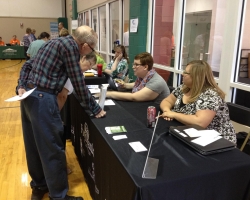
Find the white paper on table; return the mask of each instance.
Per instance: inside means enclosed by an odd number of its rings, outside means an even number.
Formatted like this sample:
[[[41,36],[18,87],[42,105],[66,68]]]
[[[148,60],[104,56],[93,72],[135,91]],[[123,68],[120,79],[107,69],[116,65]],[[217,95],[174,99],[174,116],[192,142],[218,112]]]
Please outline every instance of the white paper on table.
[[[99,85],[88,85],[86,86],[90,89],[98,89],[99,87]]]
[[[104,105],[108,106],[109,105],[115,105],[114,101],[110,99],[106,99],[104,103]],[[96,100],[97,104],[99,101],[100,100]]]
[[[202,146],[205,146],[214,142],[220,139],[221,137],[222,139],[222,136],[218,136],[212,137],[208,136],[210,137],[206,136],[202,136],[202,137],[197,138],[191,141],[192,142]]]
[[[18,95],[5,100],[7,102],[12,102],[22,100],[29,96],[36,88],[32,88],[34,89],[28,91],[24,93],[21,97],[19,96]]]
[[[130,142],[129,144],[133,149],[136,153],[137,152],[147,151],[147,150],[143,145],[142,143],[138,141],[139,142]]]
[[[100,89],[98,88],[90,88],[89,90],[91,94],[100,93]]]
[[[126,139],[128,137],[125,135],[119,135],[117,136],[113,136],[114,141],[115,140]]]
[[[201,137],[215,137],[221,135],[220,133],[214,130],[200,130],[199,132],[201,133]]]
[[[196,129],[192,128],[187,128],[189,129],[182,130],[190,137],[198,137],[202,136],[200,132]]]
[[[85,73],[92,73],[97,74],[97,71],[93,69],[91,69],[84,72]]]

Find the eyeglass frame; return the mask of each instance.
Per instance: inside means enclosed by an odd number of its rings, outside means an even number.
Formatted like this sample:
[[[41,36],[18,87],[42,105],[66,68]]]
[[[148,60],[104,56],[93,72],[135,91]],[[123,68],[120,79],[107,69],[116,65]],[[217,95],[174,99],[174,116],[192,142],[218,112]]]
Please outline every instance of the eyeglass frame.
[[[95,50],[95,49],[90,46],[87,42],[80,44],[83,45],[86,43],[92,51],[91,53],[96,51]]]
[[[141,66],[145,66],[142,64],[132,63],[132,66],[138,67]]]

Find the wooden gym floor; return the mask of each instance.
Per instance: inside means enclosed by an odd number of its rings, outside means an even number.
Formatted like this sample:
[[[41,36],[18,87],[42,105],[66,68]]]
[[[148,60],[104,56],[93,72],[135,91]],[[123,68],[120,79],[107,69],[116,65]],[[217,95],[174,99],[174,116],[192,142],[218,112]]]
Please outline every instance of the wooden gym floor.
[[[0,60],[0,200],[30,200],[31,193],[31,189],[29,185],[30,181],[26,163],[25,151],[23,141],[20,113],[20,102],[5,102],[4,100],[16,95],[15,94],[15,89],[19,75],[20,70],[24,61],[18,60]],[[92,199],[89,193],[88,187],[86,183],[74,152],[74,149],[70,141],[67,141],[66,148],[67,163],[73,172],[68,176],[69,186],[69,190],[68,195],[81,196],[86,200],[90,200]],[[49,200],[48,193],[42,200]]]

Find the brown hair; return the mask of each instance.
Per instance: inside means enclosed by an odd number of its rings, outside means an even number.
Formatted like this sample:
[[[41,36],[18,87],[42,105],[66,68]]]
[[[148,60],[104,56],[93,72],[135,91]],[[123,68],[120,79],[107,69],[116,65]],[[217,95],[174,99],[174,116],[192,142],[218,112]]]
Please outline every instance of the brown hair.
[[[31,33],[31,28],[26,28],[26,32],[27,34]]]
[[[148,71],[150,71],[152,69],[154,62],[153,58],[150,53],[146,52],[142,52],[144,53],[137,54],[134,58],[136,60],[140,60],[141,64],[144,65],[148,65]]]
[[[123,56],[123,58],[127,60],[127,63],[129,63],[129,60],[124,46],[122,45],[118,45],[115,47],[115,51],[117,48],[120,48],[122,52]]]
[[[190,65],[190,70],[189,72],[192,79],[192,88],[190,96],[189,102],[194,102],[198,98],[200,94],[209,88],[212,89],[217,92],[219,96],[223,99],[225,98],[225,93],[219,88],[214,79],[214,77],[210,66],[207,62],[200,60],[193,60],[187,64],[187,66]],[[183,93],[186,93],[190,91],[190,90],[191,89],[184,85],[182,91],[183,89]]]

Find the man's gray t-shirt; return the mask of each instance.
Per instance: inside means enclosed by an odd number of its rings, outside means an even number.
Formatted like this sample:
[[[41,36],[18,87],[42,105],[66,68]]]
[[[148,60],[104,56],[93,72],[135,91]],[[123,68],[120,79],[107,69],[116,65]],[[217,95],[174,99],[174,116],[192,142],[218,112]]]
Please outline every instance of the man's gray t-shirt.
[[[146,87],[155,92],[159,94],[159,95],[155,100],[154,99],[155,103],[160,104],[163,99],[167,97],[170,93],[170,91],[166,82],[160,75],[156,72],[150,80],[146,83],[145,87]]]

